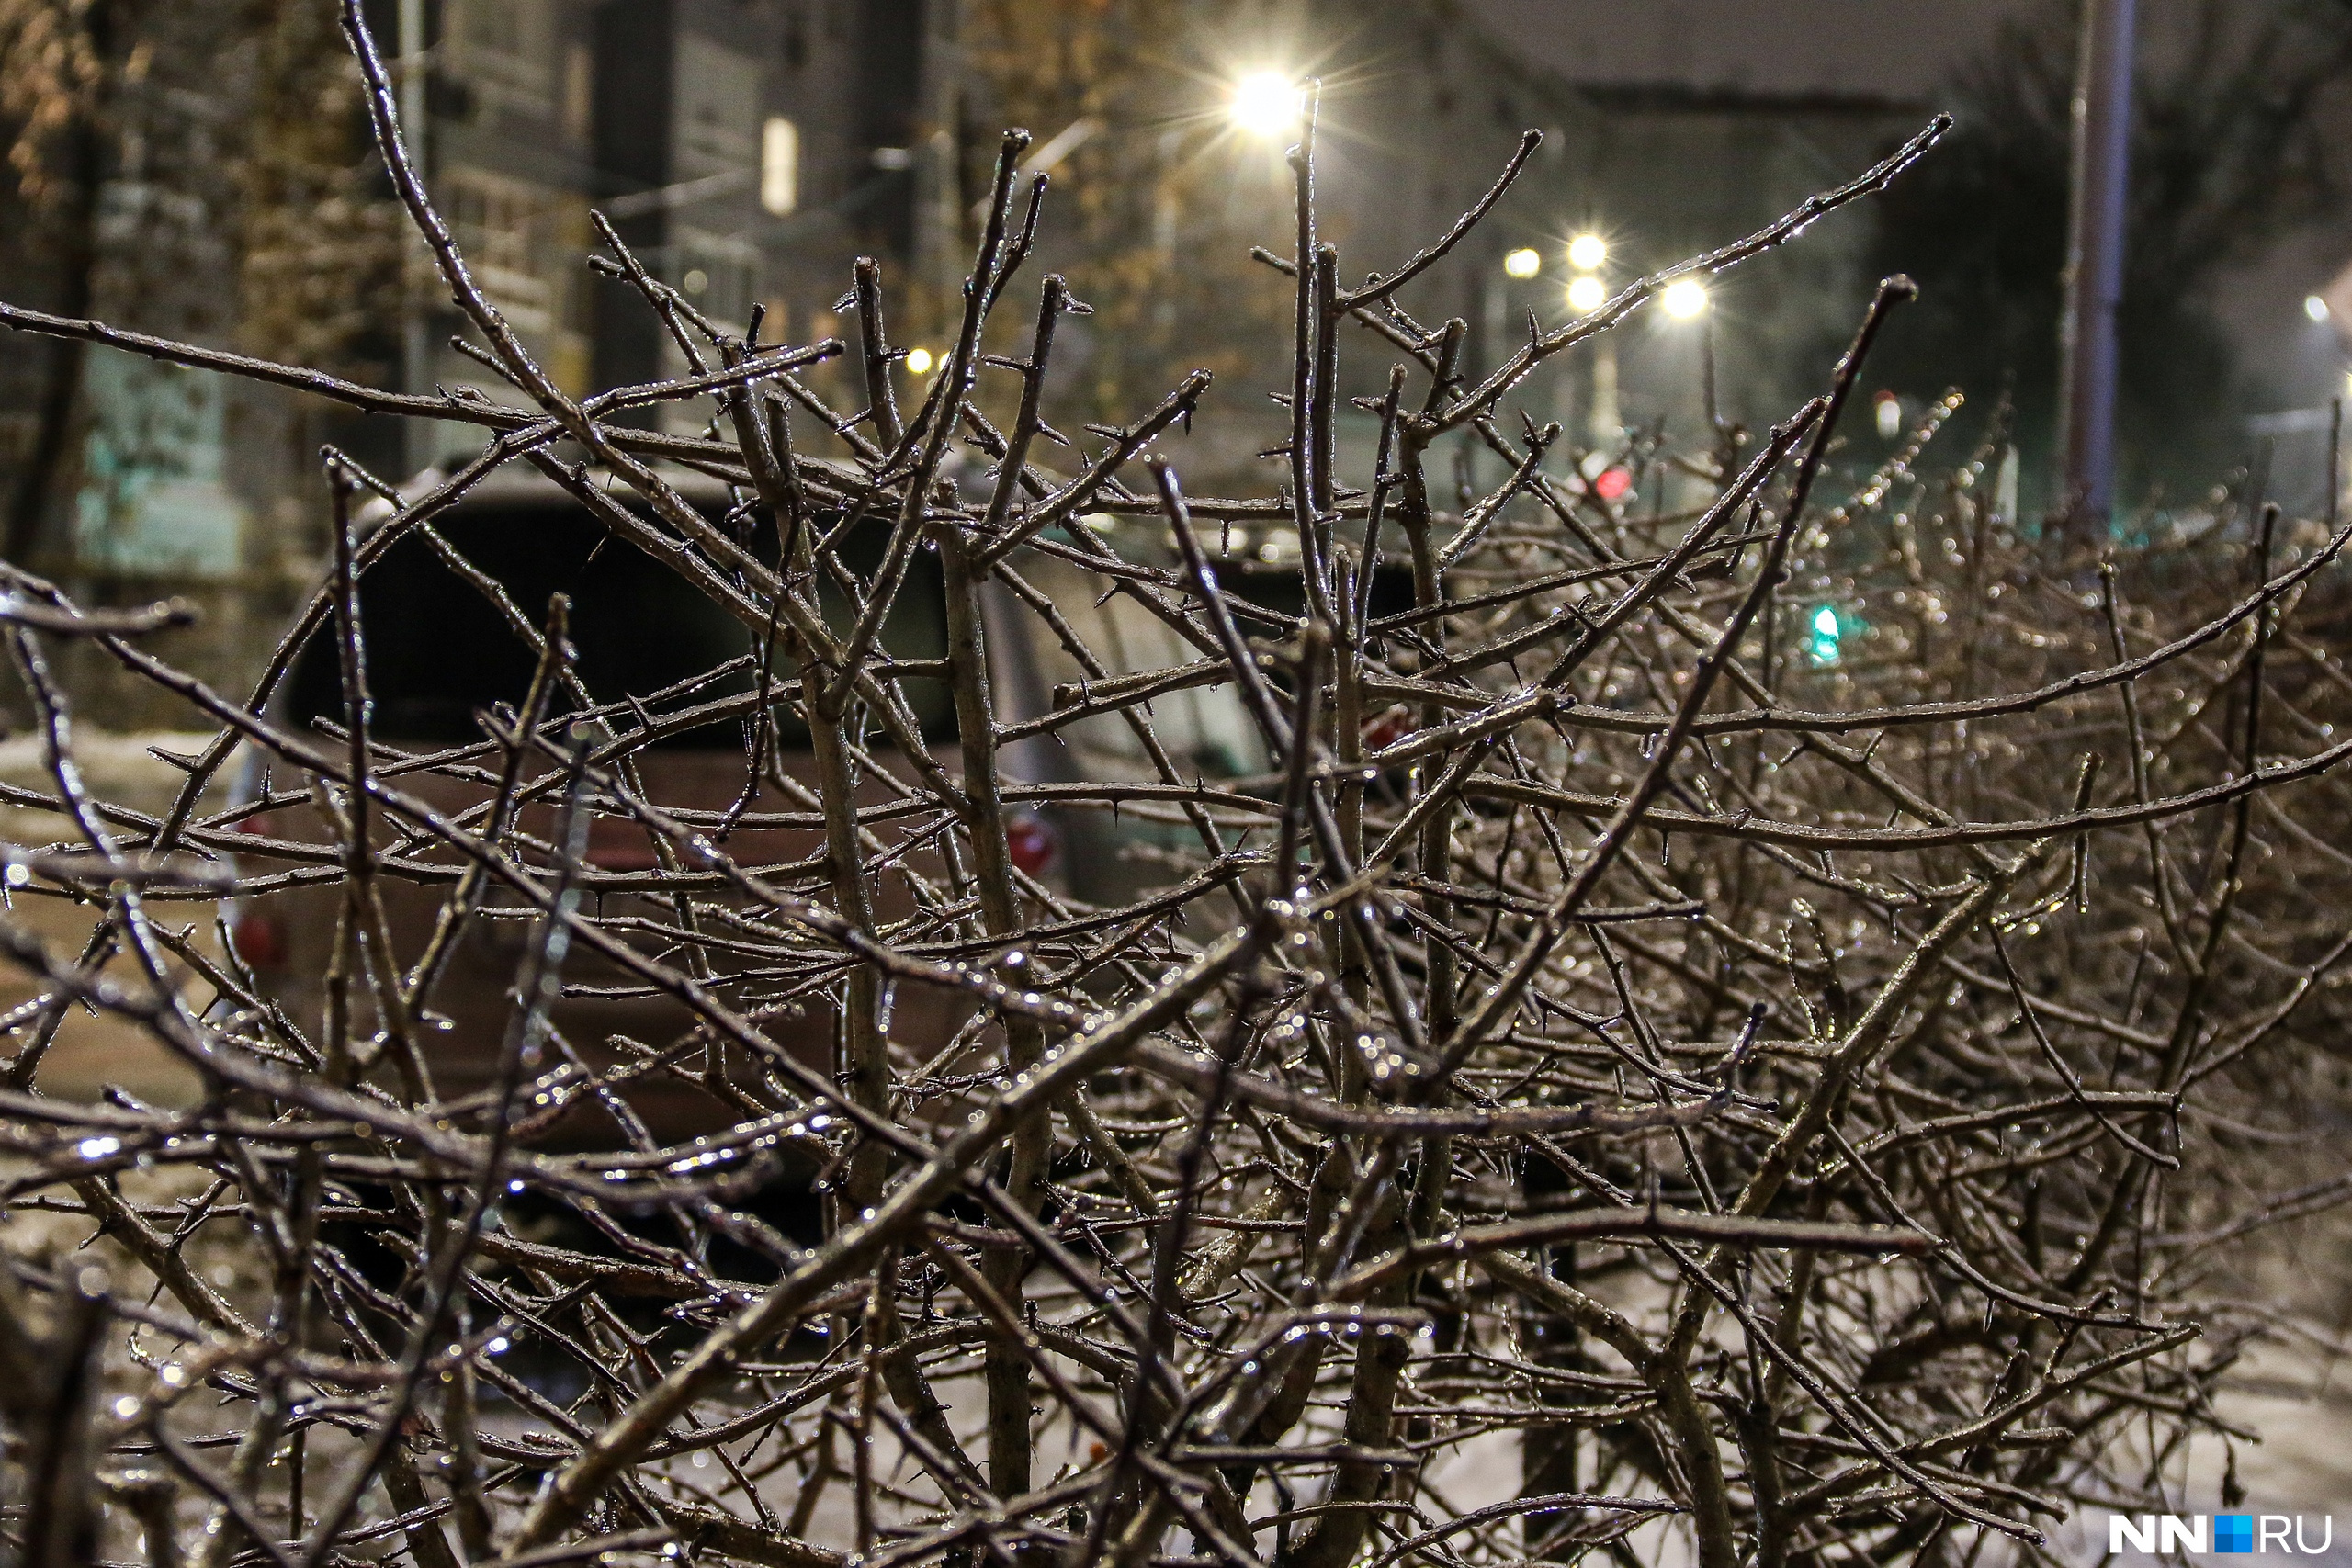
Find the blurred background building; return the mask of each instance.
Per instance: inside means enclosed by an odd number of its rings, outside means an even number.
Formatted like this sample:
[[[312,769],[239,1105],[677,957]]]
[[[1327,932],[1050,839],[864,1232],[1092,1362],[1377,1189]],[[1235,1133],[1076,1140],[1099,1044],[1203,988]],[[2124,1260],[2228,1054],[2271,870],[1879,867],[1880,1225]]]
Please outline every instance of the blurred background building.
[[[629,288],[587,269],[598,209],[652,273],[734,326],[763,304],[768,339],[828,336],[854,255],[881,258],[910,388],[948,331],[1001,126],[1032,130],[1028,166],[1055,177],[1035,268],[1062,270],[1097,313],[1064,323],[1057,351],[1057,426],[1134,418],[1195,364],[1219,380],[1180,457],[1203,483],[1271,491],[1287,366],[1291,283],[1249,251],[1287,252],[1296,85],[1319,79],[1323,231],[1353,278],[1407,257],[1478,196],[1531,126],[1545,141],[1497,218],[1403,300],[1423,323],[1463,318],[1478,367],[1652,268],[1738,236],[1866,165],[1941,107],[1962,118],[1949,145],[1889,197],[1829,218],[1796,243],[1545,367],[1520,402],[1603,458],[1630,441],[1705,448],[1720,427],[1769,423],[1819,382],[1877,275],[1910,270],[1927,293],[1891,333],[1872,374],[1904,416],[1958,385],[1984,433],[2020,448],[2028,512],[2049,447],[2075,7],[2069,1],[1615,0],[367,0],[425,177],[484,287],[559,382],[573,392],[673,373],[683,367]],[[327,367],[384,387],[497,386],[447,341],[459,323],[389,199],[329,0],[0,0],[0,299]],[[2125,495],[2182,507],[2270,440],[2283,484],[2343,387],[2352,238],[2336,158],[2352,32],[2344,0],[2145,0],[2125,352]],[[68,578],[95,598],[190,591],[214,606],[222,678],[243,667],[322,555],[315,448],[330,439],[391,477],[470,449],[463,425],[410,430],[102,351],[20,336],[0,341],[0,553]],[[1375,393],[1394,352],[1366,335],[1348,346],[1351,392]],[[1029,331],[1018,298],[999,313],[1006,349]]]

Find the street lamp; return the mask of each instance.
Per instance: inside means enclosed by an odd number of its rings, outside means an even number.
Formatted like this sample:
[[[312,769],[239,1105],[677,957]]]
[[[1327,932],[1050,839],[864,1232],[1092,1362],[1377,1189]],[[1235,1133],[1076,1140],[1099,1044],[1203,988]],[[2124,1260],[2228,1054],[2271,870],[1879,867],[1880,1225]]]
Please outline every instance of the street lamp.
[[[1539,252],[1532,247],[1518,247],[1507,253],[1503,259],[1503,269],[1510,277],[1521,280],[1532,278],[1541,272],[1542,259]]]
[[[2321,296],[2315,294],[2307,297],[2304,302],[2304,311],[2308,318],[2314,322],[2323,322],[2328,320],[2331,312],[2327,301]]]
[[[1670,318],[1685,321],[1694,319],[1705,312],[1709,305],[1708,292],[1704,285],[1693,278],[1683,278],[1669,285],[1661,299],[1661,307]]]
[[[1289,134],[1297,130],[1304,109],[1304,94],[1300,86],[1280,72],[1265,71],[1247,74],[1235,83],[1227,111],[1235,128],[1251,135],[1269,139]]]
[[[1609,247],[1603,238],[1597,233],[1586,232],[1574,236],[1568,246],[1567,258],[1572,267],[1581,272],[1597,272],[1607,259]]]
[[[1566,301],[1571,310],[1580,315],[1589,313],[1600,307],[1607,299],[1607,288],[1600,276],[1586,272],[1573,278],[1567,286]]]
[[[921,377],[928,375],[933,367],[934,360],[931,351],[922,347],[914,347],[907,352],[904,362],[908,370],[914,376]]]

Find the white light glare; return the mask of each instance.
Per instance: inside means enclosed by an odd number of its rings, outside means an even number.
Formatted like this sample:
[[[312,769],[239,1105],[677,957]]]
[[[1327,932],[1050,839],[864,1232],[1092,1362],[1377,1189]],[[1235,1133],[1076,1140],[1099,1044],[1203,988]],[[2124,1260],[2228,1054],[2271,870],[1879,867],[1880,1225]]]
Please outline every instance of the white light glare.
[[[1662,308],[1669,317],[1679,320],[1689,320],[1696,318],[1706,310],[1709,303],[1708,293],[1703,284],[1695,279],[1686,278],[1675,282],[1666,289],[1661,301]]]
[[[2308,318],[2316,322],[2327,321],[2331,313],[2327,300],[2315,294],[2307,297],[2304,302],[2304,310]]]
[[[933,356],[927,349],[917,347],[909,350],[905,357],[906,367],[912,374],[919,377],[928,375],[933,367]]]
[[[1571,279],[1566,291],[1566,300],[1570,309],[1580,314],[1588,314],[1600,306],[1607,298],[1606,286],[1599,276],[1587,272]]]
[[[1272,138],[1291,133],[1297,129],[1305,107],[1303,90],[1283,73],[1268,71],[1250,73],[1235,84],[1229,107],[1230,118],[1237,128],[1253,135]]]
[[[1503,257],[1503,268],[1508,276],[1516,279],[1526,279],[1535,277],[1541,270],[1542,259],[1539,252],[1531,247],[1520,247],[1510,251]]]
[[[1572,266],[1581,271],[1597,271],[1607,259],[1608,248],[1606,242],[1599,234],[1587,232],[1572,238],[1567,252],[1567,259]]]
[[[1903,412],[1899,398],[1892,391],[1881,391],[1874,400],[1875,422],[1878,434],[1882,440],[1893,441],[1901,432],[1903,424]]]

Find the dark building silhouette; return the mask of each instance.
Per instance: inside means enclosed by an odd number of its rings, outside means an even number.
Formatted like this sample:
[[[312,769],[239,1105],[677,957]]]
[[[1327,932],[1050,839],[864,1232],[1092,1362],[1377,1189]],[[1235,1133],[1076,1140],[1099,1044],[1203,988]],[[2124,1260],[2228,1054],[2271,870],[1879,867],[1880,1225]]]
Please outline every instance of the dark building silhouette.
[[[684,370],[677,351],[628,282],[588,275],[579,263],[598,243],[587,213],[600,209],[649,271],[718,321],[741,329],[755,303],[764,306],[768,338],[816,336],[858,253],[904,264],[915,251],[919,157],[928,73],[925,0],[443,0],[427,9],[432,67],[424,153],[431,185],[492,297],[570,391],[650,379]],[[411,362],[418,383],[477,378],[481,372],[442,346],[455,320],[436,310],[420,335],[433,346]],[[399,6],[384,3],[389,36],[397,29]]]

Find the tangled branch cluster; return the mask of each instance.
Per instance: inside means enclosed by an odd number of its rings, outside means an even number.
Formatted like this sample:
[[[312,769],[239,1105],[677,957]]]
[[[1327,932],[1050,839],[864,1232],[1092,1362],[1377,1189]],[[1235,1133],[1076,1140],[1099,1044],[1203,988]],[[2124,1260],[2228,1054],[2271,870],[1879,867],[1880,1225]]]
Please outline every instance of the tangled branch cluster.
[[[955,347],[902,416],[875,268],[855,276],[857,343],[774,348],[710,323],[605,238],[692,372],[575,402],[554,386],[480,291],[402,155],[381,62],[346,3],[384,155],[490,367],[521,397],[412,396],[10,308],[6,321],[489,434],[457,473],[354,522],[372,479],[330,453],[336,566],[247,699],[215,693],[148,649],[178,612],[92,610],[13,567],[0,614],[54,783],[7,800],[71,818],[73,841],[8,852],[10,887],[92,912],[78,954],[0,922],[0,945],[42,988],[7,1017],[8,1201],[102,1246],[47,1256],[12,1241],[0,1283],[8,1537],[25,1562],[297,1563],[625,1562],[1498,1563],[1686,1546],[1702,1565],[2034,1552],[2052,1517],[2161,1492],[2252,1320],[2199,1305],[2213,1245],[2339,1196],[2340,1180],[2265,1194],[2235,1149],[2333,1019],[2345,862],[2325,828],[2346,675],[2297,625],[2345,543],[2249,502],[2229,527],[2066,576],[1987,509],[1983,452],[1935,484],[1917,467],[1950,399],[1884,468],[1833,503],[1833,438],[1901,279],[1883,284],[1821,396],[1757,439],[1729,429],[1676,470],[1706,499],[1684,513],[1600,496],[1509,400],[1532,368],[1628,318],[1675,277],[1735,266],[1900,175],[1943,127],[1747,240],[1649,277],[1485,369],[1398,304],[1510,185],[1405,265],[1351,288],[1316,228],[1312,118],[1295,162],[1297,335],[1279,498],[1192,500],[1154,450],[1204,395],[1204,376],[1050,468],[1038,408],[1068,289],[1048,276],[1025,355],[982,351],[1040,219],[1007,136]],[[664,693],[594,692],[572,665],[565,604],[522,607],[452,550],[450,592],[488,593],[537,662],[526,697],[441,750],[370,735],[364,575],[505,466],[526,464],[741,623],[756,652]],[[47,649],[82,637],[219,726],[171,809],[153,815],[88,797]],[[173,901],[288,898],[307,888],[341,910],[315,1011],[164,914]],[[1159,823],[1159,886],[1092,905],[1016,864],[1006,825],[1021,806]],[[42,1093],[42,1054],[75,1009],[129,1020],[200,1076],[185,1110]],[[451,1040],[434,1027],[450,956],[492,919],[525,930],[503,1032]],[[1263,772],[1204,782],[1161,742],[1154,701],[1211,688],[1238,698]],[[744,725],[743,796],[728,811],[649,795],[652,743],[721,720]],[[1393,350],[1373,472],[1337,471],[1341,345],[1364,330]],[[1000,749],[1091,726],[1123,729],[1142,776],[1037,782],[1010,773]],[[1295,530],[1299,614],[1236,598],[1216,570],[1229,527]],[[580,994],[625,988],[669,999],[673,1035],[587,1052],[564,1021]],[[1017,636],[1059,649],[1082,674],[1043,713],[1010,713],[989,648]],[[923,551],[944,582],[944,659],[892,658],[881,627]],[[273,692],[309,638],[340,649],[342,725],[287,722]],[[1083,606],[1110,596],[1165,630],[1175,662],[1142,669],[1088,641]],[[820,1172],[822,1235],[795,1240],[760,1216],[754,1189],[787,1167]],[[1465,1508],[1436,1470],[1464,1450],[1521,1466],[1519,1495]],[[1478,443],[1508,477],[1455,504],[1429,474],[1440,441]],[[1867,623],[1829,655],[1791,637],[1818,581]],[[918,679],[949,682],[959,736],[935,755],[906,693]],[[846,355],[869,401],[844,416],[796,373]],[[658,1090],[726,1130],[667,1144],[639,1111]],[[702,399],[704,435],[656,434],[620,416]],[[853,571],[837,546],[857,518],[888,525],[877,565]],[[651,847],[642,869],[591,863],[600,822]],[[225,806],[207,793],[242,752],[273,781]],[[974,401],[985,370],[1019,384],[1001,429]],[[437,911],[419,944],[385,910],[418,888]],[[807,728],[808,779],[779,767],[780,715]],[[680,491],[686,473],[733,487],[716,522]],[[235,1291],[191,1260],[207,1247],[243,1260]],[[1380,574],[1410,583],[1409,606],[1374,612]],[[831,1060],[795,1047],[816,1017]]]

